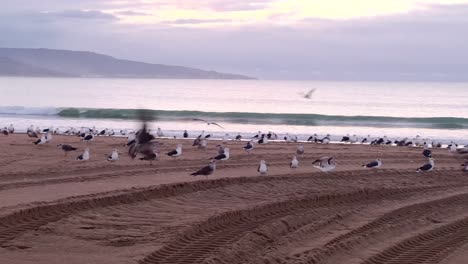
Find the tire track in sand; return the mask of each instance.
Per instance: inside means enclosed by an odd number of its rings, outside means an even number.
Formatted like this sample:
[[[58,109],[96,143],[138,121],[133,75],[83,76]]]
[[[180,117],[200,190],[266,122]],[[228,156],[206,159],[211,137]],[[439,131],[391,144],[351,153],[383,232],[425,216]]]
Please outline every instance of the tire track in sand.
[[[252,232],[260,226],[298,211],[313,209],[324,206],[348,204],[358,202],[369,202],[369,200],[380,199],[391,196],[413,193],[430,190],[434,190],[435,187],[419,187],[421,188],[397,189],[363,190],[356,192],[339,195],[328,195],[297,200],[293,199],[287,201],[275,203],[243,210],[227,212],[211,218],[187,230],[172,242],[149,255],[140,261],[140,264],[177,264],[200,263],[208,258],[215,258],[217,252],[224,246],[229,245],[248,232]]]

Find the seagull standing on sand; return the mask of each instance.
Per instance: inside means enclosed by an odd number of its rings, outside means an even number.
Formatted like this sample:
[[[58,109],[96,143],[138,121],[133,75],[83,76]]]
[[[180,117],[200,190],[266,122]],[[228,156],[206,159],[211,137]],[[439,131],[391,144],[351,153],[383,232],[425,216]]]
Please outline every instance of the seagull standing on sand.
[[[452,153],[457,151],[457,145],[456,144],[452,142],[449,146],[449,152],[451,152]]]
[[[427,172],[432,171],[435,165],[434,163],[434,159],[433,158],[429,158],[428,161],[430,162],[426,164],[417,169],[417,172]]]
[[[71,146],[71,145],[64,144],[60,144],[58,145],[56,146],[58,147],[62,147],[60,148],[64,151],[65,155],[66,157],[68,153],[69,152],[74,151],[79,149]]]
[[[92,134],[85,134],[83,138],[82,136],[82,141],[84,141],[89,142],[94,140],[94,135]]]
[[[205,138],[201,138],[203,139],[200,139],[200,144],[199,142],[198,148],[206,149],[207,145],[207,140]]]
[[[428,158],[432,158],[432,154],[431,150],[427,149],[424,149],[422,153],[423,155],[424,156]]]
[[[38,141],[32,142],[36,145],[42,145],[48,142],[45,134],[43,134],[40,139],[36,140]]]
[[[184,129],[183,138],[188,138],[189,135],[186,129],[185,131]]]
[[[176,148],[176,149],[173,150],[167,153],[168,156],[175,158],[181,155],[182,153],[182,144],[178,144]]]
[[[224,150],[223,154],[220,154],[213,158],[210,159],[225,161],[223,160],[228,160],[230,156],[230,149],[228,148],[224,148]]]
[[[293,156],[293,157],[290,163],[290,168],[298,168],[299,162],[300,161],[298,161],[296,156]]]
[[[250,141],[243,147],[244,151],[245,149],[247,153],[250,154],[250,153],[254,148],[254,144],[253,140]]]
[[[304,146],[305,145],[301,144],[299,145],[298,146],[296,152],[296,154],[301,156],[301,158],[304,153]]]
[[[378,168],[382,166],[382,162],[380,158],[376,159],[376,160],[364,165],[362,165],[362,167],[367,168]]]
[[[266,134],[262,134],[260,139],[258,140],[258,144],[268,144],[268,138],[264,135]]]
[[[7,127],[2,128],[4,129],[0,129],[0,132],[5,135],[8,136],[9,134]]]
[[[218,147],[218,155],[220,155],[224,153],[224,150],[226,148],[222,145],[218,145],[215,147]]]
[[[268,169],[266,162],[263,160],[261,160],[259,165],[257,169],[257,170],[260,175],[265,175],[266,173],[267,175]]]
[[[468,172],[468,160],[466,161],[465,162],[465,163],[461,165],[461,166],[465,167],[461,170],[464,172]]]
[[[89,160],[90,156],[90,152],[89,148],[86,148],[83,154],[77,157],[76,160],[85,161]]]
[[[15,132],[15,128],[14,128],[13,124],[9,124],[11,125],[8,127],[8,131],[11,135],[12,134]]]
[[[113,149],[112,153],[107,157],[107,161],[109,161],[113,162],[118,160],[119,158],[118,152],[117,149]]]
[[[321,158],[316,160],[311,164],[315,164],[317,163],[320,165],[314,167],[322,171],[322,172],[326,172],[334,170],[336,167],[336,163],[334,163],[334,157],[323,157]]]
[[[242,135],[238,134],[235,138],[236,141],[240,141],[242,139]]]
[[[206,166],[191,174],[189,175],[196,176],[201,175],[208,176],[214,173],[216,169],[216,162],[215,160],[211,160],[209,164],[209,165]]]
[[[32,130],[28,130],[27,133],[27,134],[29,137],[38,138],[38,137],[37,133]]]
[[[157,130],[156,134],[158,138],[159,137],[163,137],[164,135],[163,130],[162,132],[161,128],[158,127]]]

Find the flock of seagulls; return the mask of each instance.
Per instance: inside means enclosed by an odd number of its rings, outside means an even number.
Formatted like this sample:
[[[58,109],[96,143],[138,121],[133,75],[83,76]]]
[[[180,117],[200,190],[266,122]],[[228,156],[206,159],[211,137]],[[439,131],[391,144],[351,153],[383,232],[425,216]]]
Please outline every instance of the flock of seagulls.
[[[128,147],[128,155],[134,160],[138,155],[140,160],[152,162],[159,159],[158,142],[153,141],[157,137],[147,128],[147,122],[151,120],[142,113],[140,117],[143,126],[138,131],[124,130],[117,131],[110,129],[97,130],[96,128],[71,128],[61,131],[52,127],[44,129],[31,126],[27,128],[26,134],[31,138],[38,138],[31,143],[38,145],[43,145],[52,142],[54,134],[73,135],[80,136],[80,140],[89,143],[99,136],[111,136],[118,135],[127,137],[127,143],[123,146]],[[341,138],[340,143],[347,144],[356,144],[385,145],[415,147],[423,147],[422,154],[428,161],[415,171],[420,172],[428,172],[434,170],[435,160],[430,149],[436,147],[442,148],[442,143],[430,141],[417,136],[412,139],[405,138],[401,140],[391,140],[385,136],[372,139],[369,135],[361,139],[355,135],[346,135]],[[242,135],[238,134],[235,138],[231,139],[228,133],[222,137],[222,144],[218,145],[218,152],[216,156],[211,157],[208,165],[191,174],[195,176],[202,175],[207,176],[213,174],[216,169],[216,162],[229,160],[230,156],[230,149],[224,146],[230,140],[242,140]],[[278,141],[278,135],[270,131],[266,134],[259,131],[242,147],[248,155],[252,154],[257,145],[266,145],[272,140]],[[329,172],[337,168],[337,164],[334,157],[324,156],[312,162],[313,167],[323,172]],[[305,152],[304,144],[300,143],[297,147],[296,151],[289,164],[290,169],[299,168],[299,158],[303,158]],[[203,150],[207,148],[207,141],[212,136],[203,131],[194,140],[192,146]],[[331,134],[320,137],[315,134],[307,138],[307,143],[327,144],[331,143]],[[447,147],[449,152],[468,154],[468,146],[461,147],[452,141]],[[183,144],[179,144],[165,155],[174,159],[181,156],[183,152]],[[383,161],[379,158],[361,166],[367,169],[378,169],[383,165]],[[268,166],[266,160],[261,160],[256,171],[261,175],[268,174]],[[58,144],[66,156],[70,153],[80,149],[67,144]],[[77,156],[75,160],[84,161],[90,160],[90,148],[86,147],[81,155]],[[105,158],[110,162],[115,162],[119,160],[119,152],[116,148]],[[282,140],[287,143],[298,142],[298,136],[285,134]],[[13,124],[0,130],[2,134],[6,135],[15,133],[15,129]],[[205,122],[209,125],[215,125],[221,127],[219,124],[201,119],[192,119],[196,121]],[[165,137],[161,128],[157,128],[156,135],[158,137]],[[464,171],[468,171],[468,160],[462,165]],[[190,133],[186,130],[182,133],[183,138],[188,138]]]

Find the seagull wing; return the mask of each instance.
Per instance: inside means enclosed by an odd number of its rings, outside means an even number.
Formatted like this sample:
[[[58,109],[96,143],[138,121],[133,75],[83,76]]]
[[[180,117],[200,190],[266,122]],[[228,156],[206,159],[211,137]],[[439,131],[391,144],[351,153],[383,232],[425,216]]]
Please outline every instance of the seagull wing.
[[[314,88],[312,89],[304,95],[305,98],[310,99],[312,95],[315,91],[317,89]]]
[[[206,120],[197,118],[193,118],[192,121],[201,121],[207,123],[208,123]]]
[[[220,125],[214,122],[210,122],[212,123],[208,123],[211,124],[215,125],[223,129],[225,128]]]

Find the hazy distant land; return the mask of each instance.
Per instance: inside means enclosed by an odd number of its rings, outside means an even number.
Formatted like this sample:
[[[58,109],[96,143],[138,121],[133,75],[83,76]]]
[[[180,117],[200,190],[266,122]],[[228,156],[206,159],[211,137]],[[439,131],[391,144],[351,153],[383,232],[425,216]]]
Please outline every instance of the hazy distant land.
[[[101,77],[124,78],[157,78],[180,79],[256,79],[248,76],[210,71],[187,67],[157,64],[153,64],[119,59],[109,56],[91,52],[83,51],[76,51],[45,49],[32,49],[0,48],[0,76],[46,77]]]

